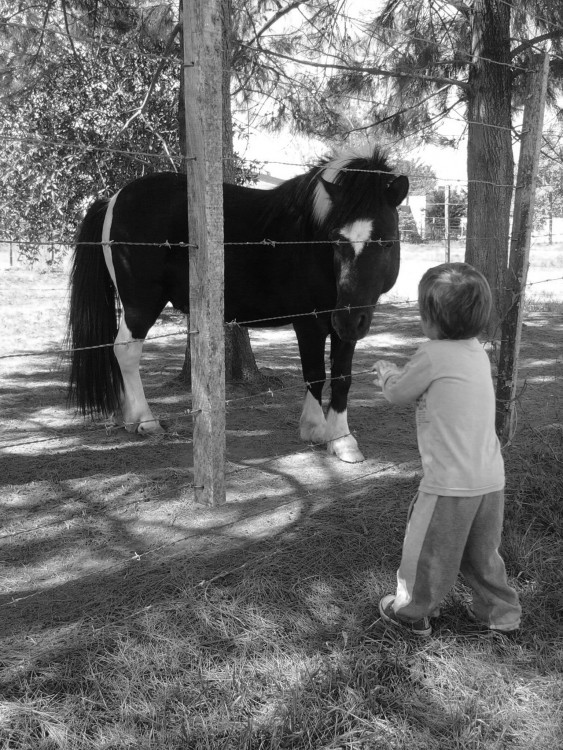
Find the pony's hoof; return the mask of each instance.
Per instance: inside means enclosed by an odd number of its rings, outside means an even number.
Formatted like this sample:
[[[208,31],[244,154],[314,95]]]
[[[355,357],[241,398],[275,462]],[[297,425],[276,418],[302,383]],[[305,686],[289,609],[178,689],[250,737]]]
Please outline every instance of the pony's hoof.
[[[359,463],[364,461],[365,459],[361,451],[360,451],[354,438],[352,438],[353,443],[347,438],[340,438],[327,443],[327,451],[329,455],[334,455],[341,460],[348,463]]]
[[[158,419],[153,419],[151,420],[146,420],[139,423],[137,427],[136,432],[141,435],[156,435],[165,433],[165,430],[162,426]]]
[[[138,420],[128,419],[123,419],[123,426],[128,433],[133,434],[137,434],[142,436],[147,435],[147,436],[165,433],[165,430],[157,419],[152,418],[150,419],[142,419]]]

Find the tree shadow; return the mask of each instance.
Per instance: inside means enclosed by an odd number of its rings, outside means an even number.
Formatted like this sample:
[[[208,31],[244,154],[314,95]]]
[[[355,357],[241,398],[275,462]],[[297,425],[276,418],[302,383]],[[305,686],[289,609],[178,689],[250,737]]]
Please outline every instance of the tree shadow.
[[[140,653],[145,680],[166,666],[168,678],[154,689],[150,703],[167,713],[176,746],[190,746],[180,730],[182,712],[200,712],[217,747],[244,734],[243,727],[276,699],[288,739],[300,721],[323,728],[340,709],[358,717],[351,725],[379,728],[367,741],[385,741],[384,724],[389,728],[389,747],[409,737],[413,748],[431,738],[442,746],[488,720],[487,741],[497,741],[502,732],[491,713],[463,698],[454,707],[432,684],[430,655],[465,658],[473,668],[483,657],[483,641],[469,630],[454,635],[461,622],[461,606],[454,601],[437,631],[445,646],[427,646],[393,637],[378,621],[377,600],[393,588],[408,504],[418,485],[413,409],[394,409],[378,396],[369,369],[379,355],[401,362],[415,349],[419,333],[415,314],[400,330],[404,343],[377,333],[357,351],[355,367],[368,373],[357,376],[351,390],[350,421],[369,460],[363,466],[345,466],[319,448],[304,448],[295,434],[301,401],[288,390],[228,415],[228,443],[238,501],[213,509],[196,508],[185,496],[191,462],[187,435],[176,432],[156,441],[77,430],[78,446],[17,456],[19,470],[5,462],[0,479],[13,492],[9,532],[2,540],[4,566],[18,568],[7,591],[0,596],[1,683],[4,700],[25,701],[28,694],[69,696],[69,704],[60,703],[62,717],[72,701],[85,730],[92,726],[95,709],[83,710],[80,701],[102,674],[108,683],[98,687],[97,702],[122,689],[124,696],[138,677],[127,673],[122,652]],[[534,405],[544,403],[554,388],[561,389],[561,376],[545,381],[546,362],[557,364],[554,330],[525,330],[522,352]],[[291,685],[274,688],[269,677],[273,662],[282,660],[304,666]],[[39,419],[54,397],[45,378],[25,416]],[[264,673],[264,694],[254,695],[243,674]],[[525,656],[528,670],[536,657],[532,637],[513,647]],[[501,642],[486,652],[488,660],[502,659],[507,647]],[[137,739],[151,722],[149,711],[136,724]],[[264,723],[262,739],[273,738],[276,722]],[[260,748],[259,728],[245,746]],[[221,665],[223,677],[212,677],[210,664]],[[235,705],[231,684],[239,679],[239,699]],[[285,377],[299,382],[292,362]],[[23,505],[28,512],[24,519],[17,515]],[[68,513],[69,521],[61,524],[60,513]],[[403,727],[400,741],[392,728]]]

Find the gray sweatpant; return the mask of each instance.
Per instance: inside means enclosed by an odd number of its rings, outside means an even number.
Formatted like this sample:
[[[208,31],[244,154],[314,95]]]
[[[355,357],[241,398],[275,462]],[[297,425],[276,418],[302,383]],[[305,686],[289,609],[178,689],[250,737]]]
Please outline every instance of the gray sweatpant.
[[[499,553],[504,513],[504,493],[500,491],[474,497],[454,497],[429,494],[419,491],[410,509],[400,567],[397,573],[397,590],[393,608],[399,618],[414,621],[434,614],[438,609],[441,601],[453,586],[460,571],[473,593],[472,608],[477,620],[496,630],[509,631],[520,627],[521,609],[517,593],[508,583],[504,562]]]

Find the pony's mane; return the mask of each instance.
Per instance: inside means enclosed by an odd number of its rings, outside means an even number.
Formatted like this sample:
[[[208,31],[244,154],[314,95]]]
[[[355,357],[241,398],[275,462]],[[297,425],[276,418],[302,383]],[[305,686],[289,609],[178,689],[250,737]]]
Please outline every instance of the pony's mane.
[[[377,147],[368,152],[349,149],[339,155],[323,160],[318,168],[311,170],[313,185],[313,216],[319,225],[325,221],[330,212],[332,203],[326,190],[317,178],[322,177],[324,181],[345,187],[353,185],[354,190],[353,205],[358,207],[358,197],[362,190],[363,183],[365,192],[373,195],[374,184],[379,187],[387,186],[392,171],[385,153]]]
[[[378,147],[358,149],[349,148],[338,154],[326,157],[320,160],[318,166],[312,169],[311,172],[315,172],[322,171],[322,176],[326,181],[336,183],[345,171],[352,169],[363,170],[373,172],[382,172],[389,173],[392,171],[387,160],[387,155],[383,150]]]
[[[385,153],[376,146],[368,152],[362,152],[349,149],[337,155],[327,157],[321,160],[304,174],[291,178],[273,189],[264,191],[264,220],[265,224],[289,213],[300,215],[295,224],[301,226],[306,224],[325,230],[332,206],[331,200],[319,177],[326,181],[342,187],[343,200],[339,202],[340,215],[333,219],[340,221],[363,213],[367,216],[373,215],[373,207],[378,194],[382,194],[390,180],[392,173]]]

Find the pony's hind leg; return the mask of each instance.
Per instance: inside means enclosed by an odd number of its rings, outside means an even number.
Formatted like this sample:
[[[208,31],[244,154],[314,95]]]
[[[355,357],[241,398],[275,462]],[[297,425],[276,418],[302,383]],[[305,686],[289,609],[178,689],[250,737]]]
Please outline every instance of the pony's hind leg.
[[[123,314],[114,345],[114,350],[123,378],[123,389],[121,401],[121,409],[125,429],[130,432],[137,432],[141,434],[153,434],[165,432],[160,423],[153,415],[146,399],[140,375],[139,368],[143,344],[142,340],[135,340],[125,321],[125,317]]]
[[[345,462],[352,463],[361,462],[365,460],[355,438],[350,431],[347,419],[347,399],[351,381],[352,360],[356,342],[344,342],[334,332],[331,336],[331,398],[327,416],[327,451]]]

